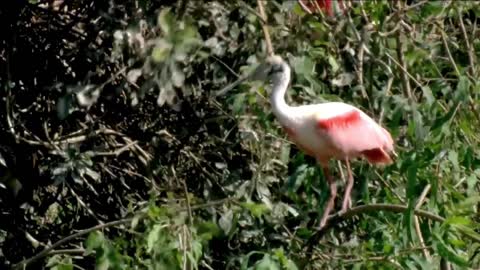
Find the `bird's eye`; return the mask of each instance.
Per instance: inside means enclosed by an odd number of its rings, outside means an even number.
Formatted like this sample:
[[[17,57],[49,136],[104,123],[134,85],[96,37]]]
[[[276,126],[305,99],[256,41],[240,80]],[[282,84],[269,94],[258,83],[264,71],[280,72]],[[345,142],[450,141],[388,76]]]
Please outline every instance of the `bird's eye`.
[[[283,72],[283,67],[280,65],[275,65],[273,66],[272,66],[268,74],[268,75],[272,75],[276,73]]]

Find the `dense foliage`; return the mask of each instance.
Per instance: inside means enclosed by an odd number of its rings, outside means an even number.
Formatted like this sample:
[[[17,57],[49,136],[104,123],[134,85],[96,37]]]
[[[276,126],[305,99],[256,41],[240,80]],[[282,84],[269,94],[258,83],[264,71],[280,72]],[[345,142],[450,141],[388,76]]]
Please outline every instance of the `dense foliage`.
[[[302,154],[288,140],[271,113],[268,100],[269,86],[252,81],[242,85],[221,97],[214,94],[262,61],[267,53],[256,1],[95,1],[22,1],[0,5],[0,24],[4,29],[0,38],[0,217],[0,266],[33,269],[211,269],[446,269],[480,268],[478,221],[480,162],[479,138],[475,127],[480,124],[478,53],[480,45],[477,23],[480,5],[473,1],[353,1],[344,14],[329,16],[316,12],[309,14],[295,1],[264,1],[273,49],[291,64],[293,78],[287,101],[296,105],[340,100],[360,107],[392,132],[398,155],[393,165],[377,168],[359,160],[352,163],[355,176],[352,211],[332,218],[326,229],[317,232],[316,225],[328,192],[323,176],[313,159]],[[345,171],[340,163],[330,163],[341,187]]]

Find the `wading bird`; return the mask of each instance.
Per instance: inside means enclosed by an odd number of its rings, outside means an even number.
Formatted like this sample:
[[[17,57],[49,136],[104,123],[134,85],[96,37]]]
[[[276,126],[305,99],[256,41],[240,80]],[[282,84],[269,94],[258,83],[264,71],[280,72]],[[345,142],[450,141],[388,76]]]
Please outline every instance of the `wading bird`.
[[[300,6],[303,10],[309,14],[316,13],[324,13],[331,17],[337,14],[340,15],[345,14],[348,8],[348,6],[345,0],[297,0]]]
[[[270,57],[249,75],[240,79],[219,91],[216,95],[222,95],[247,79],[264,81],[271,80],[272,90],[270,101],[273,112],[292,142],[300,149],[317,160],[321,167],[330,189],[330,195],[320,221],[320,228],[324,227],[333,208],[337,192],[336,183],[330,173],[328,164],[331,159],[344,160],[348,173],[348,179],[345,189],[341,212],[342,214],[349,208],[351,191],[353,186],[353,177],[349,162],[351,158],[363,157],[373,164],[388,164],[392,162],[390,154],[395,154],[391,135],[364,112],[354,106],[340,102],[331,102],[293,107],[288,105],[285,100],[285,94],[290,81],[290,66],[280,57],[275,55]]]

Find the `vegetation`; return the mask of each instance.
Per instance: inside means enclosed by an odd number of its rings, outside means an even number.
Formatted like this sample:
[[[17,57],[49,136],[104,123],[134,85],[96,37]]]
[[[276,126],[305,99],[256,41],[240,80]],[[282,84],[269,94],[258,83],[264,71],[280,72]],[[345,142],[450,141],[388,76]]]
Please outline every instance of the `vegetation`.
[[[0,261],[1,268],[33,269],[357,269],[473,269],[480,267],[479,203],[480,151],[476,126],[480,125],[479,38],[477,23],[480,7],[475,1],[354,1],[344,15],[307,14],[296,1],[263,1],[274,52],[290,62],[294,74],[287,100],[296,105],[339,100],[358,106],[382,123],[394,136],[398,156],[392,165],[378,169],[358,160],[352,164],[355,176],[352,209],[343,215],[335,215],[323,231],[315,229],[329,190],[315,161],[292,146],[271,113],[268,100],[269,86],[251,81],[220,97],[214,94],[266,58],[267,46],[256,1],[95,1],[20,1],[1,5],[0,24],[5,28],[0,39],[0,85],[2,92],[0,115]],[[340,185],[344,182],[342,164],[331,162]]]

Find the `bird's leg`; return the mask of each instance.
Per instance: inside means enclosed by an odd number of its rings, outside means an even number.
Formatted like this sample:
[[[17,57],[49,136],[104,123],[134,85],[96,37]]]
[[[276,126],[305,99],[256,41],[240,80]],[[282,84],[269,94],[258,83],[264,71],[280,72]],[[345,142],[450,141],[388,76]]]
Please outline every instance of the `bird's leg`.
[[[347,170],[348,175],[347,184],[345,188],[344,197],[342,205],[342,208],[340,213],[345,213],[351,204],[351,197],[350,199],[351,192],[354,182],[354,181],[350,165],[348,159],[345,160],[346,164]]]
[[[323,215],[320,222],[320,229],[324,227],[325,226],[328,219],[330,213],[333,209],[334,205],[334,201],[336,197],[337,191],[336,183],[335,182],[329,171],[328,164],[326,166],[322,165],[323,172],[324,174],[330,189],[330,195],[324,210]]]

